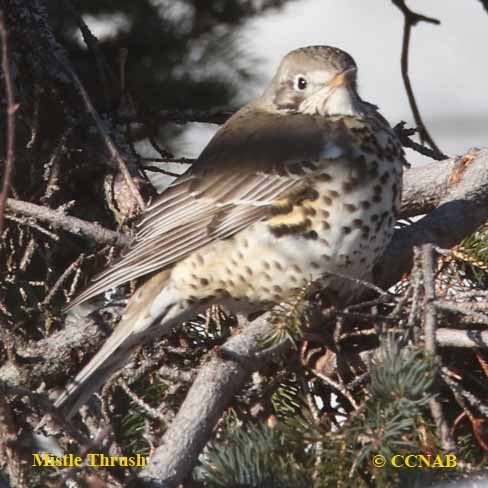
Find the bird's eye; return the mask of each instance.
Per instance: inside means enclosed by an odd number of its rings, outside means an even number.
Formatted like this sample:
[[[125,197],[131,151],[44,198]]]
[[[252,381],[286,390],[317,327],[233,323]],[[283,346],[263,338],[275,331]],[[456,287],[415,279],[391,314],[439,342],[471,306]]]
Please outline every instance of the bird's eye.
[[[306,78],[302,75],[297,75],[295,78],[294,82],[294,86],[295,90],[300,91],[301,91],[305,90],[308,84],[308,82]]]

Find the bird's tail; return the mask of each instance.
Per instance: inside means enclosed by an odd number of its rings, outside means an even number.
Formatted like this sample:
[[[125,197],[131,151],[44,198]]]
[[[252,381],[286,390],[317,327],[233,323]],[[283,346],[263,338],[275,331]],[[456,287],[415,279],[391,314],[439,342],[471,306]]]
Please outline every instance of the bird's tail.
[[[68,386],[55,403],[55,407],[59,409],[69,418],[105,383],[112,374],[123,367],[128,361],[133,351],[141,345],[156,337],[168,332],[173,324],[178,322],[179,302],[174,291],[168,286],[169,270],[156,275],[136,291],[135,295],[130,299],[121,321],[103,346]]]

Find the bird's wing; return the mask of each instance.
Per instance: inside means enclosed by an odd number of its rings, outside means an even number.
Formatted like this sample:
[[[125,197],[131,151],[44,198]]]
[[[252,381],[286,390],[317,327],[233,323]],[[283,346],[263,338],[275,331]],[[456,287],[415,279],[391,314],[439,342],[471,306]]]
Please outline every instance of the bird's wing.
[[[344,125],[307,115],[280,115],[256,111],[248,106],[237,113],[221,128],[191,168],[171,184],[152,204],[145,212],[137,224],[134,239],[120,260],[94,278],[94,283],[71,302],[69,308],[114,287],[136,278],[171,265],[212,241],[228,237],[269,215],[274,202],[303,187],[309,177],[306,172],[290,172],[289,167],[293,164],[314,161],[344,157],[348,151],[344,138]]]

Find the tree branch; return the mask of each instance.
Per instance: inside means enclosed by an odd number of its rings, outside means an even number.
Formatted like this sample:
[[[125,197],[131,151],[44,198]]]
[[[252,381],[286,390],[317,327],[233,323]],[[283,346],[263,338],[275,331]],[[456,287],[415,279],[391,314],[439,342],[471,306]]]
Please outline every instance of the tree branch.
[[[15,102],[15,97],[13,84],[8,55],[8,36],[5,21],[5,16],[3,10],[0,13],[0,36],[2,44],[1,62],[4,78],[6,97],[7,129],[7,135],[6,154],[2,189],[0,195],[0,235],[2,234],[4,219],[5,204],[10,188],[10,182],[15,159],[15,113],[19,106]]]
[[[439,157],[446,158],[436,144],[430,135],[422,119],[415,97],[409,75],[408,64],[409,51],[411,32],[412,27],[419,22],[425,22],[438,25],[440,21],[436,19],[424,16],[416,13],[410,10],[405,3],[405,0],[392,0],[393,4],[400,9],[404,16],[404,26],[402,47],[401,60],[401,67],[402,75],[409,102],[420,137],[421,142],[427,142],[432,149],[439,154]]]
[[[438,207],[420,220],[410,225],[397,230],[384,256],[374,271],[375,283],[386,289],[400,280],[403,275],[411,270],[414,247],[430,243],[442,248],[450,248],[471,234],[488,220],[488,149],[472,151],[459,163],[448,160],[445,165],[452,168],[444,185],[440,184]],[[434,175],[440,175],[435,167],[439,163],[432,163],[422,168],[416,168],[407,172],[405,180],[405,197],[404,204],[410,200],[414,202],[425,192],[425,181],[415,181],[415,176],[423,175],[429,180]],[[411,179],[407,177],[409,172]],[[430,206],[432,202],[423,209]]]
[[[10,212],[34,218],[47,223],[52,227],[56,229],[61,229],[80,236],[87,237],[100,244],[107,244],[126,245],[129,240],[128,236],[105,228],[97,224],[88,222],[75,217],[68,216],[61,212],[47,207],[37,205],[32,203],[9,198],[6,202],[6,207]]]
[[[436,297],[435,281],[434,274],[434,258],[432,244],[426,244],[418,251],[420,255],[425,294],[424,313],[424,317],[425,353],[435,358],[437,350],[436,336],[437,322],[437,313],[434,302]],[[456,447],[455,443],[452,437],[448,423],[446,421],[441,403],[436,397],[429,400],[429,406],[431,414],[436,426],[436,430],[442,447],[446,452],[454,452]]]
[[[174,420],[166,432],[159,447],[155,451],[148,464],[141,474],[142,478],[152,486],[170,487],[175,486],[184,481],[196,462],[198,456],[210,437],[215,426],[232,397],[240,390],[251,372],[255,370],[265,361],[269,360],[272,353],[279,353],[290,346],[284,342],[281,348],[273,348],[270,354],[260,354],[266,338],[270,336],[275,328],[269,323],[270,313],[266,313],[251,323],[246,324],[238,335],[231,338],[215,353],[208,363],[203,366],[188,393]]]

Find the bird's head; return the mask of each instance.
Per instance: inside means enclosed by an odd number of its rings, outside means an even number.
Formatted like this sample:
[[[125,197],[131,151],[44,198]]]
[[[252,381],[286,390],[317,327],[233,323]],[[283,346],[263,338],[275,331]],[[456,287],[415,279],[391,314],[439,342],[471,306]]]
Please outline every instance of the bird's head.
[[[268,106],[277,111],[287,113],[300,113],[325,115],[356,115],[362,113],[362,103],[357,93],[356,75],[357,67],[353,58],[345,52],[337,48],[326,46],[311,46],[294,50],[287,54],[283,59],[274,78],[263,96]]]

